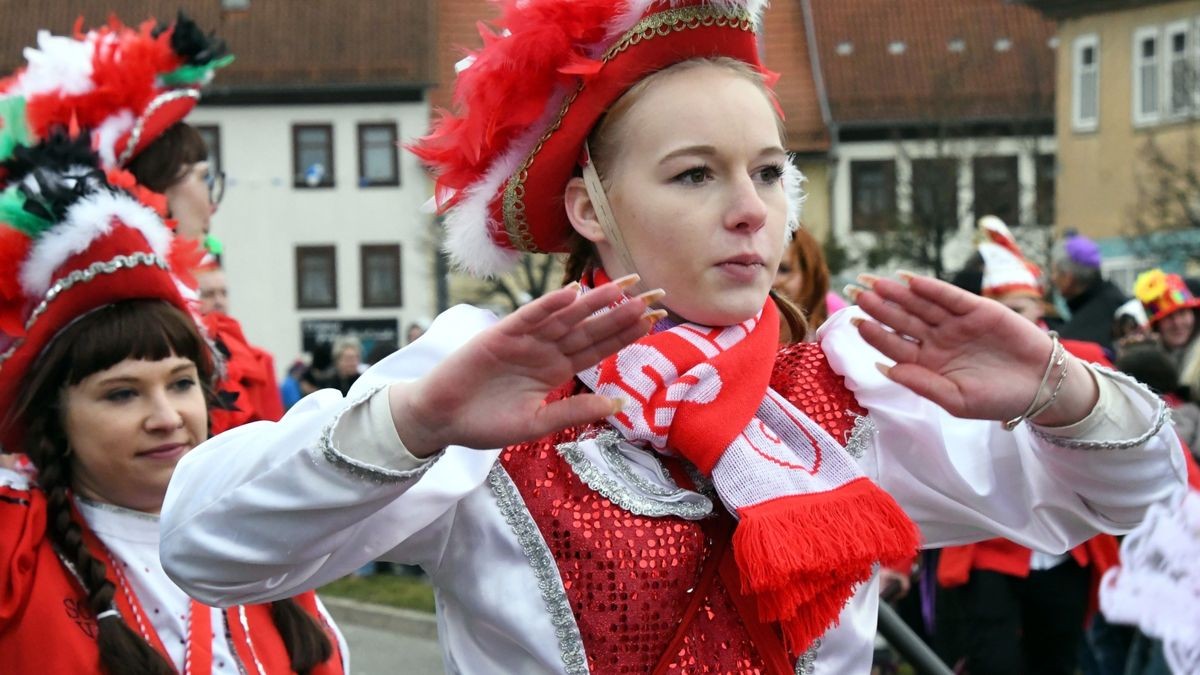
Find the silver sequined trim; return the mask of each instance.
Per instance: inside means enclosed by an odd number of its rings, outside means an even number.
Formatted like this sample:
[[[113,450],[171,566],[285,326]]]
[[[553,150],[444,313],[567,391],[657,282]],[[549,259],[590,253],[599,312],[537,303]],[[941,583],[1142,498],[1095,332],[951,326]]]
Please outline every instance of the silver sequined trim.
[[[797,661],[795,668],[795,675],[813,675],[815,668],[817,653],[823,642],[818,637]]]
[[[845,448],[848,454],[860,461],[872,443],[877,432],[877,427],[869,415],[855,415],[855,424],[845,440]]]
[[[377,466],[357,460],[342,453],[334,445],[332,437],[335,429],[342,418],[348,411],[364,403],[377,392],[389,385],[381,384],[367,391],[335,416],[322,431],[318,443],[318,448],[325,460],[340,470],[358,479],[379,484],[383,484],[414,480],[420,477],[435,464],[441,452],[415,469],[407,470],[395,470]]]
[[[131,158],[143,132],[146,121],[160,108],[169,103],[182,98],[200,99],[200,94],[198,90],[190,88],[183,88],[169,91],[155,98],[138,118],[130,132],[129,140],[117,161],[118,166],[124,166]]]
[[[602,454],[615,473],[649,495],[635,494],[593,464],[578,447],[578,442],[562,443],[556,449],[583,482],[618,506],[638,515],[653,517],[673,516],[691,520],[699,519],[712,514],[713,504],[706,498],[701,502],[666,502],[654,497],[672,497],[688,492],[675,486],[673,490],[655,485],[635,473],[617,448],[622,436],[614,432],[605,432],[593,438],[601,447]]]
[[[567,675],[586,675],[589,671],[581,635],[570,607],[557,566],[549,549],[511,479],[498,462],[489,473],[488,482],[495,495],[500,512],[513,531],[532,568],[558,640],[560,652]]]
[[[153,265],[165,270],[169,269],[166,262],[156,254],[139,252],[129,255],[119,255],[107,261],[98,261],[81,270],[76,270],[54,283],[46,293],[42,300],[34,309],[25,323],[26,334],[30,331],[37,320],[48,308],[50,303],[63,292],[80,283],[88,282],[102,274],[110,274],[122,269]],[[25,340],[19,337],[0,357],[0,368],[20,346]]]
[[[1145,432],[1135,438],[1124,440],[1090,440],[1064,437],[1048,433],[1040,426],[1030,423],[1029,427],[1032,433],[1050,444],[1069,449],[1094,450],[1124,450],[1142,446],[1159,433],[1164,425],[1170,422],[1170,412],[1165,402],[1151,392],[1145,385],[1126,374],[1090,363],[1085,365],[1093,369],[1097,375],[1105,376],[1141,390],[1146,397],[1157,401],[1153,425]]]

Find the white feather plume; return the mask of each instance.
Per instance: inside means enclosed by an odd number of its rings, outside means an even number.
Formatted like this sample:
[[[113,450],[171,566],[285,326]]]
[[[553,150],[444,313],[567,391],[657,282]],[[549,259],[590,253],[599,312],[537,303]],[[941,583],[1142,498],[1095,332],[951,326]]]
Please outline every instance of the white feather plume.
[[[94,89],[92,58],[95,45],[90,41],[81,41],[69,37],[52,35],[49,31],[38,31],[37,48],[25,48],[24,53],[28,66],[18,77],[11,94],[27,96],[57,92],[66,95],[78,95],[88,93]]]
[[[40,297],[49,290],[55,272],[71,257],[86,250],[96,239],[112,232],[115,226],[121,224],[139,230],[153,251],[166,260],[173,236],[154,212],[125,194],[100,191],[81,199],[69,208],[64,221],[54,226],[37,240],[21,268],[20,279],[24,291],[31,297]]]

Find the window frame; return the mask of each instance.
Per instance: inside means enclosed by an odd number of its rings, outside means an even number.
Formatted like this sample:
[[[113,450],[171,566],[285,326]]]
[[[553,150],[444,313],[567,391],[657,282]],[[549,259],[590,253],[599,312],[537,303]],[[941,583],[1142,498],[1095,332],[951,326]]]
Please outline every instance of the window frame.
[[[381,121],[377,122],[361,122],[357,124],[356,135],[358,158],[358,187],[363,188],[388,187],[399,187],[402,183],[400,171],[399,150],[397,145],[399,138],[399,124],[394,121]],[[366,145],[364,139],[365,132],[374,129],[385,129],[391,134],[391,140],[389,141],[392,178],[385,181],[378,181],[368,180],[366,173]]]
[[[294,189],[311,190],[336,188],[336,183],[335,157],[336,159],[334,129],[332,123],[293,123],[291,136],[292,154],[292,185]],[[304,169],[299,166],[300,156],[300,132],[308,130],[320,130],[325,132],[329,138],[328,149],[329,162],[326,179],[315,185],[310,185],[303,179]]]
[[[336,244],[297,244],[294,248],[296,306],[297,310],[322,309],[338,309],[338,282]],[[303,259],[310,255],[320,255],[330,261],[331,283],[331,303],[306,303],[303,291],[304,272]]]
[[[1133,34],[1132,86],[1132,118],[1135,126],[1144,126],[1158,123],[1162,117],[1163,67],[1162,36],[1157,26],[1143,26],[1136,29]],[[1154,67],[1156,92],[1153,98],[1155,106],[1154,112],[1146,112],[1142,110],[1143,92],[1145,81],[1142,75],[1143,68],[1148,65]],[[1142,43],[1151,37],[1155,42],[1155,58],[1151,64],[1147,64],[1142,52]]]
[[[1071,98],[1072,112],[1072,129],[1077,132],[1093,132],[1098,130],[1100,122],[1100,116],[1101,54],[1100,50],[1101,44],[1097,33],[1090,33],[1076,37],[1072,45],[1072,70],[1071,74],[1072,86]],[[1092,50],[1093,56],[1093,62],[1092,66],[1095,78],[1094,97],[1095,116],[1085,119],[1082,114],[1083,103],[1082,98],[1082,54],[1089,46]]]
[[[850,226],[852,232],[877,233],[885,231],[888,224],[894,223],[898,216],[898,168],[896,158],[873,158],[853,159],[849,160],[848,169],[850,176]],[[874,222],[864,223],[859,219],[864,215],[858,209],[859,179],[855,169],[855,165],[877,165],[889,167],[891,188],[889,200],[891,209],[871,217]]]
[[[1160,105],[1163,119],[1172,121],[1189,118],[1196,110],[1197,83],[1196,37],[1191,20],[1184,19],[1168,23],[1163,27],[1162,38],[1164,49],[1162,63],[1162,98]],[[1184,35],[1184,49],[1180,57],[1185,67],[1184,76],[1191,79],[1190,96],[1186,96],[1184,107],[1178,110],[1174,109],[1175,72],[1173,67],[1176,60],[1173,48],[1173,38],[1177,35]]]
[[[981,154],[971,157],[971,191],[972,215],[975,222],[984,215],[993,215],[1001,219],[1011,228],[1019,227],[1022,223],[1020,168],[1020,156],[1015,154]],[[995,183],[1012,190],[1011,199],[1011,212],[1002,212],[995,208],[993,204],[983,204],[980,198],[981,164],[987,162],[1003,163],[1012,167],[1011,178]]]
[[[361,305],[364,309],[385,308],[403,308],[403,246],[399,243],[375,243],[373,244],[361,244],[359,248],[360,286],[360,295]],[[395,260],[396,280],[396,294],[395,299],[379,300],[368,297],[368,257],[373,253],[382,253],[387,254]]]

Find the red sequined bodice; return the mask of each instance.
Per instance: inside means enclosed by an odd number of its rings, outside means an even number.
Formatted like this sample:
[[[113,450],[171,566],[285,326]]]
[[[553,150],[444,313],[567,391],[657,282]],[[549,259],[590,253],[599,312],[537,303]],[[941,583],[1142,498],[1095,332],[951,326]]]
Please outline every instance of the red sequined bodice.
[[[555,448],[578,438],[588,428],[576,428],[533,442],[507,448],[499,459],[520,493],[556,561],[565,590],[581,634],[591,673],[651,673],[676,634],[708,557],[727,546],[732,518],[717,504],[716,515],[700,521],[638,515],[620,507],[584,484]],[[726,583],[719,574],[711,583],[667,673],[768,673]],[[866,414],[830,367],[817,343],[803,343],[782,348],[777,358],[771,385],[841,442],[846,441],[858,415]],[[687,481],[680,459],[659,458],[678,480]]]

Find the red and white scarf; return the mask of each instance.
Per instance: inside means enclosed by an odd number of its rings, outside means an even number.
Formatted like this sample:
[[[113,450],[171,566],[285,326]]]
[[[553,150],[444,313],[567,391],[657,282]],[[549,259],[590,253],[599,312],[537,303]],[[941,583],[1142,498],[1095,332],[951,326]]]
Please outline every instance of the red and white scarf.
[[[833,437],[769,385],[779,344],[779,314],[770,298],[758,317],[733,326],[713,327],[684,323],[646,336],[577,376],[595,393],[625,400],[623,411],[607,419],[628,441],[644,443],[663,453],[682,455],[710,477],[722,501],[739,520],[732,541],[745,592],[755,596],[762,621],[779,621],[790,648],[798,654],[833,625],[858,584],[870,579],[875,563],[887,564],[912,556],[920,541],[915,526],[891,497],[864,476],[853,459]]]

